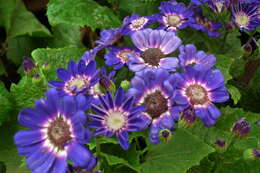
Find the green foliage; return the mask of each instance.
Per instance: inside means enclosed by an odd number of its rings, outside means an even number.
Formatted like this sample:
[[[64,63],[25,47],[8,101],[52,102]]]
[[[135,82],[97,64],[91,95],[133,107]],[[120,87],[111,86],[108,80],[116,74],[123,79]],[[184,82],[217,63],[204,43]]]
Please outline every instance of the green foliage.
[[[85,50],[86,49],[81,48],[69,47],[65,47],[67,48],[63,48],[51,49],[50,48],[44,49],[37,49],[32,52],[32,56],[36,62],[37,66],[39,66],[40,69],[42,69],[42,75],[44,75],[47,81],[53,80],[57,79],[56,73],[56,69],[59,68],[67,68],[67,63],[72,60],[72,61],[76,61],[80,59],[80,58],[83,54]],[[43,65],[47,63],[48,63],[47,68]]]
[[[237,104],[241,97],[241,95],[238,89],[239,88],[235,88],[237,87],[231,85],[227,85],[228,92],[230,93],[231,97],[234,102],[234,104]]]
[[[216,55],[217,60],[216,65],[217,68],[221,70],[222,74],[223,74],[225,79],[225,83],[231,79],[232,79],[232,75],[231,77],[229,70],[230,71],[231,64],[233,63],[234,59],[231,58],[223,55]]]
[[[85,25],[89,26],[94,30],[97,28],[103,29],[108,28],[114,27],[118,27],[120,24],[119,18],[113,14],[113,12],[108,8],[104,6],[100,6],[99,4],[92,0],[65,0],[67,1],[59,0],[51,0],[48,4],[48,9],[47,14],[49,21],[52,25],[56,25],[61,23],[70,24],[81,26],[85,26]],[[63,9],[67,9],[68,10],[63,10]]]
[[[12,0],[4,1],[6,0],[1,0],[0,3],[0,25],[5,27],[8,37],[12,38],[23,35],[37,36],[38,37],[51,36],[51,35],[47,28],[40,23],[33,15],[31,12],[27,11],[24,5],[21,0]]]
[[[152,146],[147,155],[145,161],[142,166],[143,173],[156,173],[161,172],[168,173],[172,173],[173,170],[179,173],[185,173],[190,167],[194,165],[199,164],[199,161],[209,154],[215,151],[214,149],[202,141],[198,138],[185,131],[181,130],[177,130],[173,135],[173,137],[168,144],[161,144]]]
[[[1,81],[0,84],[0,109],[1,107],[0,112],[0,127],[1,125],[4,121],[5,121],[9,120],[11,116],[10,115],[12,112],[13,105],[12,104],[12,100],[10,94],[6,89],[3,83]]]

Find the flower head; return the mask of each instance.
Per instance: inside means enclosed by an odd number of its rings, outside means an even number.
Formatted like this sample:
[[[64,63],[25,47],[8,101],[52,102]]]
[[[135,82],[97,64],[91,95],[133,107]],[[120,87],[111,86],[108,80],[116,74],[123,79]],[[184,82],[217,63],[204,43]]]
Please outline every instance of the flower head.
[[[241,30],[254,30],[255,27],[259,27],[260,25],[260,15],[259,8],[257,5],[249,3],[240,3],[236,5],[233,5],[232,8],[232,18],[235,25]]]
[[[209,5],[211,9],[213,9],[215,12],[220,13],[229,8],[230,2],[229,0],[212,0],[208,2]]]
[[[94,61],[97,53],[101,50],[101,46],[96,46],[96,47],[85,52],[84,53],[82,57],[81,56],[81,60],[83,60],[86,64],[87,65],[90,61]]]
[[[176,90],[174,98],[175,101],[178,106],[173,106],[176,112],[181,111],[190,106],[194,108],[196,116],[201,119],[202,119],[205,125],[208,126],[214,125],[216,121],[220,116],[220,112],[216,106],[212,103],[217,102],[217,103],[226,101],[229,99],[229,95],[224,84],[224,78],[220,71],[221,70],[213,69],[215,70],[201,68],[201,70],[196,69],[188,65],[182,74],[175,73],[170,80],[172,85],[176,85]]]
[[[173,57],[166,57],[166,55],[171,53],[177,49],[181,43],[181,41],[173,32],[161,30],[143,29],[145,30],[137,31],[131,35],[131,37],[132,41],[137,48],[141,51],[142,51],[139,56],[139,54],[130,54],[129,57],[129,68],[134,72],[140,72],[146,68],[153,69],[161,68],[165,69],[169,71],[175,71],[178,66],[178,59]]]
[[[131,34],[135,32],[136,31],[144,29],[145,27],[153,23],[153,17],[145,16],[140,16],[137,14],[133,14],[132,16],[128,18],[128,23],[124,29],[122,31],[123,34]]]
[[[135,48],[126,46],[128,47],[121,48],[114,46],[112,46],[108,48],[110,52],[105,55],[106,63],[106,65],[110,66],[114,66],[112,67],[117,70],[121,68],[126,64],[128,64],[129,58],[128,59],[129,54],[138,54],[139,50]]]
[[[174,122],[174,117],[172,113],[172,108],[173,102],[172,98],[173,92],[173,87],[169,84],[168,79],[170,75],[168,72],[162,69],[159,69],[155,71],[148,69],[137,75],[131,80],[131,87],[133,87],[128,90],[127,95],[135,97],[135,103],[138,105],[142,105],[147,107],[144,113],[151,121],[151,124],[149,138],[151,142],[155,144],[159,143],[159,139],[160,131],[164,129],[168,129],[171,131],[173,130]]]
[[[25,56],[23,62],[23,67],[25,72],[31,72],[35,67],[36,69],[36,66],[33,61],[29,58]]]
[[[159,8],[161,12],[162,16],[159,17],[159,21],[162,25],[162,27],[159,27],[168,30],[175,31],[179,29],[182,29],[188,26],[189,23],[193,23],[194,21],[193,14],[192,10],[186,7],[185,4],[181,3],[162,2],[160,8]]]
[[[180,65],[183,69],[184,68],[189,65],[194,65],[194,68],[198,67],[199,68],[198,66],[203,65],[203,68],[208,68],[208,69],[212,68],[215,64],[216,62],[216,58],[215,56],[211,54],[207,54],[203,51],[197,51],[196,47],[192,44],[187,44],[189,45],[183,45],[179,47],[180,54],[179,55]]]
[[[196,5],[200,5],[205,3],[211,0],[191,0],[191,3]]]
[[[86,66],[85,61],[81,60],[77,63],[70,61],[68,64],[68,70],[61,68],[57,69],[57,74],[58,78],[62,81],[51,81],[50,80],[49,85],[58,89],[60,95],[62,96],[67,95],[71,95],[73,96],[82,93],[87,93],[87,92],[89,88],[97,83],[99,79],[98,75],[99,71],[99,70],[96,69],[96,64],[94,61],[90,61]]]
[[[251,129],[251,126],[246,119],[246,118],[243,117],[233,124],[231,131],[235,133],[238,137],[242,137],[245,136],[250,133]]]
[[[65,173],[68,159],[72,161],[76,166],[88,169],[89,170],[95,167],[97,160],[85,146],[83,145],[90,140],[90,131],[83,126],[86,120],[86,116],[84,113],[89,106],[87,100],[83,95],[79,95],[76,97],[66,96],[59,99],[58,92],[52,88],[46,92],[46,99],[40,99],[35,102],[35,108],[33,109],[28,108],[21,111],[18,117],[18,122],[30,129],[17,132],[14,138],[15,144],[17,145],[19,154],[27,157],[27,167],[34,172],[39,172],[43,173],[56,172]]]
[[[95,114],[90,114],[93,120],[90,122],[89,127],[96,129],[94,133],[96,135],[102,134],[109,138],[115,134],[122,148],[126,150],[129,148],[128,137],[128,131],[140,131],[146,128],[149,123],[149,119],[141,113],[146,109],[144,106],[134,106],[134,97],[127,97],[124,92],[122,88],[119,88],[116,93],[114,99],[109,91],[105,96],[99,96],[100,101],[101,105],[98,106],[93,104],[92,108]]]

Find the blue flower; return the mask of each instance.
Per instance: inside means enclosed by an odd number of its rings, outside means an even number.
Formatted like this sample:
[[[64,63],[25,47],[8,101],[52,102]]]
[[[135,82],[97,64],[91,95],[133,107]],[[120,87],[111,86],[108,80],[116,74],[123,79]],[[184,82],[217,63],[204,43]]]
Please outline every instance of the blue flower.
[[[135,96],[135,103],[138,105],[142,105],[147,107],[144,113],[151,120],[151,124],[149,138],[152,143],[158,144],[160,140],[159,138],[161,130],[166,129],[173,131],[174,121],[175,118],[172,112],[173,98],[172,100],[173,92],[174,87],[169,84],[168,79],[170,75],[167,71],[162,69],[152,70],[147,69],[140,74],[136,75],[131,81],[131,88],[126,92],[130,96]]]
[[[214,125],[216,121],[220,116],[221,113],[218,109],[213,103],[219,103],[227,101],[229,98],[229,94],[224,84],[224,78],[220,71],[216,69],[213,70],[205,68],[206,69],[201,68],[200,70],[194,68],[188,65],[182,74],[176,73],[172,76],[170,80],[172,85],[176,85],[176,91],[175,89],[174,99],[177,106],[173,107],[175,113],[183,111],[186,108],[190,106],[194,108],[196,116],[201,119],[202,119],[205,125],[208,126]]]
[[[49,85],[56,88],[59,92],[60,96],[69,95],[76,95],[82,93],[87,94],[89,88],[97,83],[99,79],[98,72],[99,74],[99,70],[96,69],[96,64],[94,61],[90,61],[86,66],[85,61],[81,60],[77,63],[70,61],[68,64],[68,70],[61,68],[57,69],[57,74],[58,78],[62,81],[51,81],[50,80]]]
[[[178,29],[182,29],[188,26],[190,22],[191,23],[194,23],[193,12],[193,11],[185,6],[185,4],[181,3],[163,2],[162,2],[160,7],[159,8],[162,16],[159,16],[159,22],[160,22],[162,26],[161,25],[160,29],[164,29],[169,30],[176,32]]]
[[[194,68],[200,68],[199,66],[203,65],[203,68],[205,68],[209,69],[213,67],[214,66],[216,62],[216,58],[215,56],[211,54],[207,54],[203,51],[197,51],[196,47],[192,44],[186,44],[188,45],[183,45],[179,47],[180,54],[179,55],[180,66],[183,68],[184,68],[189,65],[194,65]]]
[[[128,131],[140,131],[146,128],[149,123],[149,119],[141,113],[146,109],[144,106],[134,106],[134,97],[127,97],[124,92],[122,88],[119,88],[116,93],[114,99],[109,91],[105,96],[99,96],[100,101],[101,105],[98,106],[93,104],[92,108],[95,113],[88,115],[93,118],[89,125],[90,128],[94,128],[96,129],[94,133],[95,136],[102,134],[108,137],[116,136],[122,148],[126,150],[129,148],[128,137]]]
[[[112,46],[107,49],[109,49],[109,53],[105,54],[106,65],[110,66],[114,66],[112,67],[117,70],[121,68],[126,64],[128,64],[129,59],[128,56],[130,54],[138,54],[139,52],[139,50],[135,48],[126,46],[128,47],[121,48],[114,46]]]
[[[191,0],[191,3],[196,5],[200,5],[210,1],[211,0]]]
[[[28,168],[32,170],[33,173],[65,173],[67,166],[67,160],[71,160],[76,166],[90,170],[95,167],[97,160],[88,149],[84,146],[91,138],[89,130],[84,128],[84,124],[86,120],[86,116],[84,112],[88,109],[89,105],[86,99],[82,94],[75,97],[70,96],[66,96],[61,99],[58,95],[58,92],[52,88],[46,92],[46,99],[40,99],[35,102],[35,108],[31,109],[32,108],[23,109],[18,116],[18,122],[30,129],[17,132],[14,138],[15,144],[17,145],[19,154],[26,156],[26,163]]]
[[[210,8],[214,10],[215,12],[220,13],[229,8],[230,4],[230,1],[228,0],[212,0],[208,2]]]
[[[132,41],[137,48],[141,51],[142,51],[139,56],[139,54],[130,54],[129,57],[129,69],[134,72],[140,72],[145,69],[154,69],[161,68],[165,69],[169,71],[175,71],[178,66],[178,59],[173,57],[165,57],[166,55],[171,53],[177,49],[181,43],[181,39],[177,37],[174,32],[161,30],[143,29],[145,30],[137,31],[131,35],[131,37]]]
[[[233,5],[232,8],[232,19],[234,24],[241,30],[254,30],[256,26],[257,27],[260,27],[260,14],[259,5],[248,3],[240,3],[236,5]]]

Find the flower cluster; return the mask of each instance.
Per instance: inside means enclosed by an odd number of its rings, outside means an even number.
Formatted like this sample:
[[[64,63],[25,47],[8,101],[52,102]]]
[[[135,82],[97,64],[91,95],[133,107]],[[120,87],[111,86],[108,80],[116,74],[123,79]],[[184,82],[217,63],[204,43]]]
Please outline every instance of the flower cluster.
[[[102,30],[96,47],[84,53],[80,60],[76,62],[70,61],[66,68],[57,68],[57,76],[59,80],[49,81],[51,88],[46,93],[46,98],[41,98],[35,102],[35,108],[31,109],[27,108],[22,110],[19,115],[18,122],[30,129],[19,131],[14,137],[19,153],[27,158],[27,166],[35,173],[54,173],[58,172],[65,173],[67,169],[80,169],[95,171],[97,159],[84,145],[88,143],[92,137],[97,136],[109,137],[116,136],[121,147],[126,150],[129,148],[129,134],[149,128],[149,140],[154,144],[160,143],[162,137],[165,142],[174,130],[174,125],[179,122],[189,126],[193,124],[199,118],[206,127],[213,126],[221,115],[220,111],[213,103],[221,103],[229,100],[229,94],[225,86],[225,80],[220,70],[215,67],[216,56],[197,49],[193,44],[184,44],[178,34],[179,30],[189,27],[206,32],[209,36],[220,37],[218,30],[222,25],[208,19],[202,14],[201,5],[207,3],[217,14],[230,9],[232,16],[232,23],[242,30],[250,30],[259,25],[259,3],[255,2],[240,1],[237,3],[219,0],[193,0],[189,6],[172,0],[167,2],[162,2],[158,13],[151,16],[140,16],[136,14],[125,18],[122,25],[118,28]],[[113,81],[117,71],[123,67],[128,69],[135,75],[129,80],[130,86],[124,90],[119,87],[120,83],[115,85]],[[103,49],[107,50],[102,58],[107,66],[112,68],[97,68],[96,63],[97,53]],[[120,38],[129,36],[133,44],[122,46]],[[27,72],[34,67],[28,59],[25,64]],[[241,126],[235,125],[232,130],[237,133],[241,133]],[[66,164],[69,159],[72,165]]]

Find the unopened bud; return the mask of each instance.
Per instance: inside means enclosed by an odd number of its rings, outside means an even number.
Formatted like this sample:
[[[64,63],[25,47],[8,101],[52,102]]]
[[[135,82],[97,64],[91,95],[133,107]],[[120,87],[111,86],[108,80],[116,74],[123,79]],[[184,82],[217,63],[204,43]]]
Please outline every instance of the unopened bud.
[[[226,143],[225,142],[224,140],[218,139],[217,141],[216,139],[215,145],[221,148],[224,148]]]
[[[248,43],[247,42],[244,46],[243,44],[243,49],[247,54],[251,54],[252,50],[252,46]]]
[[[126,80],[125,80],[121,82],[120,85],[124,90],[125,91],[129,89],[130,87],[130,82]]]
[[[161,141],[165,142],[163,143],[169,143],[167,142],[171,139],[172,135],[171,131],[168,129],[164,129],[160,131],[160,137]]]
[[[247,135],[251,131],[251,127],[249,123],[247,122],[246,118],[242,117],[244,118],[242,118],[235,123],[234,123],[232,128],[231,131],[235,133],[237,136],[238,137],[242,137]]]
[[[36,67],[34,63],[30,58],[26,57],[24,57],[23,64],[24,71],[29,73],[30,72]]]
[[[101,90],[105,90],[105,91],[109,90],[113,92],[111,93],[115,93],[116,89],[116,88],[114,84],[112,81],[113,80],[110,80],[107,76],[103,76],[103,74],[100,78],[99,82],[101,89]]]
[[[256,121],[255,124],[258,126],[260,126],[260,121]]]
[[[243,154],[243,158],[246,160],[254,160],[258,158],[260,158],[260,150],[256,149],[249,149],[245,150]]]
[[[231,32],[233,30],[234,26],[234,24],[232,23],[227,23],[225,27],[228,32]]]
[[[180,123],[184,126],[186,127],[191,126],[194,124],[197,118],[195,114],[195,110],[191,107],[186,108],[181,114],[180,117]]]

